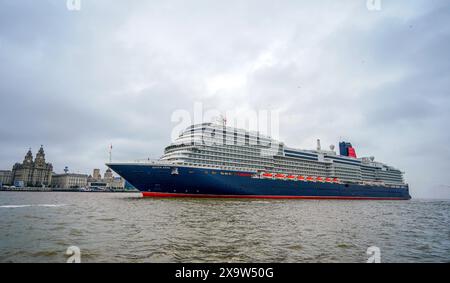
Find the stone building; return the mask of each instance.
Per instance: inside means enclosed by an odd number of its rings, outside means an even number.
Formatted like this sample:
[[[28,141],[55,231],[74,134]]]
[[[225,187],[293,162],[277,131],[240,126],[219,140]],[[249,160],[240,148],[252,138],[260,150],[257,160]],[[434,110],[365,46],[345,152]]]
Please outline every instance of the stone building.
[[[101,180],[101,178],[100,169],[94,169],[93,172],[92,178],[95,180]]]
[[[125,180],[123,178],[119,177],[115,177],[109,181],[108,184],[109,188],[114,190],[115,189],[121,189],[119,190],[125,189]]]
[[[12,181],[14,184],[21,183],[25,186],[49,186],[51,182],[53,167],[51,163],[46,163],[45,159],[45,155],[44,150],[42,145],[41,147],[36,155],[36,157],[34,161],[31,149],[28,151],[22,163],[17,163],[13,166],[12,173]]]
[[[112,170],[108,168],[105,172],[103,179],[100,173],[100,169],[94,169],[93,174],[93,175],[88,177],[87,179],[88,187],[94,187],[112,190],[117,189],[124,189],[125,187],[125,180],[119,177],[114,177]]]
[[[105,172],[104,175],[104,180],[108,182],[112,181],[114,179],[113,175],[112,170],[108,168]]]
[[[8,170],[0,170],[0,184],[5,185],[12,185],[12,171]]]
[[[66,173],[64,174],[53,174],[51,184],[53,188],[67,189],[80,188],[85,187],[87,186],[87,182],[88,176],[83,174]]]

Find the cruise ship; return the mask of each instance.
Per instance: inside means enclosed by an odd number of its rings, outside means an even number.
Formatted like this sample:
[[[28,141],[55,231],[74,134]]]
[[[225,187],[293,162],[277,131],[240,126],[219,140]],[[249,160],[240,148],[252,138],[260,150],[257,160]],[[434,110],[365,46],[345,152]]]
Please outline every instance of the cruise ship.
[[[321,148],[320,140],[317,140],[317,149],[305,150],[288,147],[283,143],[257,132],[231,127],[218,123],[201,123],[189,127],[182,132],[176,140],[166,147],[161,159],[121,163],[107,163],[106,165],[142,192],[143,197],[252,198],[296,199],[338,199],[361,200],[407,200],[411,198],[408,185],[404,182],[403,172],[387,164],[375,161],[374,157],[357,157],[355,148],[348,142],[339,142],[339,155],[333,146],[325,150]]]

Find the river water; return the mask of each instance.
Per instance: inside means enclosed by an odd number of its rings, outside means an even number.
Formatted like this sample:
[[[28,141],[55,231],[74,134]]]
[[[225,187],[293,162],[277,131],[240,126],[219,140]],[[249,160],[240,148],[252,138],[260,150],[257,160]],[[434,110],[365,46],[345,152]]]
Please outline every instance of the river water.
[[[65,252],[71,245],[80,248],[82,262],[366,262],[369,257],[366,252],[372,245],[379,248],[381,262],[450,262],[450,200],[374,201],[312,200],[176,199],[162,199],[142,198],[136,193],[75,193],[53,192],[0,192],[0,262],[67,262]]]

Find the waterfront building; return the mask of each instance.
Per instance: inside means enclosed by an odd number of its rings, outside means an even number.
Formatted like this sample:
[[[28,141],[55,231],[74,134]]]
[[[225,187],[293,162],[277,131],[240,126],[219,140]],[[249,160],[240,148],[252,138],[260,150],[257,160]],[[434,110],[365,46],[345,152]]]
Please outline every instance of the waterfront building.
[[[102,181],[100,181],[90,180],[92,181],[88,181],[88,188],[92,189],[107,190],[108,188],[108,184]]]
[[[124,189],[125,187],[125,180],[123,178],[119,177],[113,177],[113,178],[109,180],[108,185],[109,188],[114,190],[115,189]]]
[[[92,178],[95,180],[101,180],[102,178],[100,173],[100,169],[93,169],[93,173]]]
[[[11,185],[12,183],[12,171],[8,170],[0,170],[0,184],[5,185]]]
[[[87,180],[88,179],[88,175],[83,174],[65,173],[63,174],[54,174],[52,177],[52,187],[56,188],[67,189],[79,188],[86,187],[88,183]]]
[[[113,175],[112,170],[108,168],[105,172],[104,177],[104,179],[109,181],[113,179],[114,178]]]
[[[49,186],[51,182],[53,167],[51,163],[46,163],[45,157],[45,153],[42,145],[36,155],[36,157],[34,161],[31,149],[28,151],[22,163],[16,163],[13,167],[11,177],[11,182],[15,184],[22,184],[25,186]]]
[[[93,175],[88,177],[87,180],[87,186],[92,188],[93,187],[103,189],[124,189],[125,187],[125,181],[123,178],[119,177],[114,177],[112,170],[108,168],[105,172],[103,179],[100,172],[100,169],[94,169],[93,171]]]

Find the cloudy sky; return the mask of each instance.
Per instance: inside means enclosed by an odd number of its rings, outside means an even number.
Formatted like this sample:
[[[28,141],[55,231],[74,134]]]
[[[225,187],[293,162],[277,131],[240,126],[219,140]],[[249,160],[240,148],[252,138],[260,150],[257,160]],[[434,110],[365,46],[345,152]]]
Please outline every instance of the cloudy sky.
[[[366,0],[341,1],[232,1],[169,1],[81,0],[81,11],[69,11],[65,0],[0,0],[0,169],[10,169],[14,162],[21,161],[30,146],[35,154],[41,144],[45,146],[47,158],[60,173],[66,165],[74,172],[90,172],[95,167],[103,168],[108,158],[108,144],[113,143],[113,160],[131,160],[148,157],[157,158],[169,142],[172,130],[176,125],[170,117],[178,108],[193,112],[194,102],[201,103],[205,109],[252,111],[280,110],[280,137],[289,146],[309,149],[314,148],[316,138],[321,138],[323,145],[336,144],[341,137],[353,142],[359,155],[374,155],[377,159],[403,169],[415,197],[450,198],[450,133],[448,125],[450,121],[450,1],[381,1],[381,10],[368,9]]]

